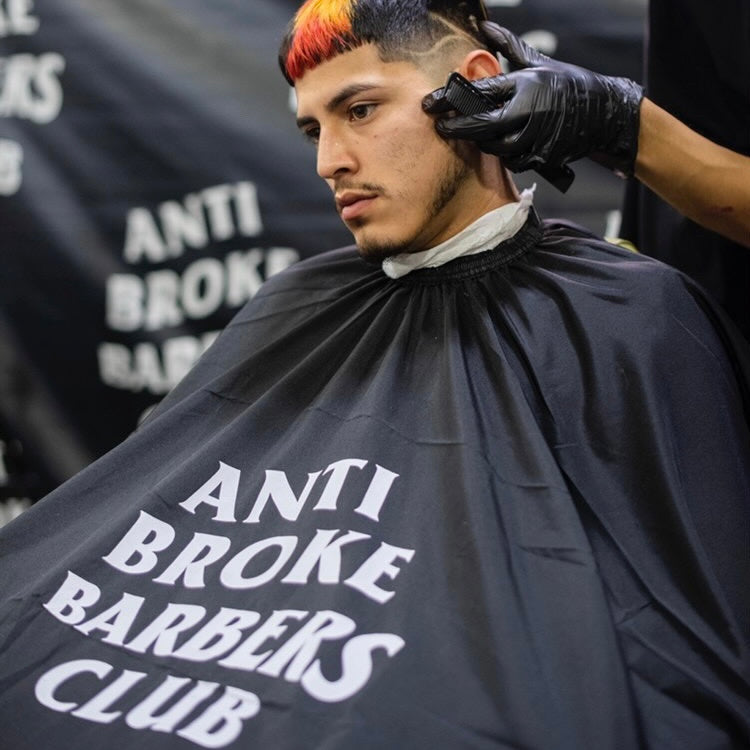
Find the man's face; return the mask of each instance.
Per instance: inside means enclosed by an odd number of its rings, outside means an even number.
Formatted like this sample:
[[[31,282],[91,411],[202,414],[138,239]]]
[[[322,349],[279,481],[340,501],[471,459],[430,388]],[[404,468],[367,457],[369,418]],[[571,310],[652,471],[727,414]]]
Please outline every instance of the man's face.
[[[317,171],[334,192],[338,213],[352,233],[363,257],[376,261],[393,254],[430,248],[449,238],[473,221],[471,182],[472,170],[458,154],[461,145],[449,144],[436,134],[433,120],[421,110],[421,99],[441,83],[430,79],[424,71],[409,62],[382,62],[374,45],[367,45],[335,57],[306,72],[296,83],[299,128],[317,145]]]

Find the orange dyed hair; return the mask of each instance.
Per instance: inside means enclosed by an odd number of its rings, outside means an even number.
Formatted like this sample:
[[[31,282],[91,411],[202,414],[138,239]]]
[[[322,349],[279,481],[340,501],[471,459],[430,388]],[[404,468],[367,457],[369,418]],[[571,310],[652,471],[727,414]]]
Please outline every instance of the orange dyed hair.
[[[288,78],[294,81],[307,70],[349,48],[352,44],[352,21],[354,0],[307,0],[297,13],[291,25],[291,43],[283,61],[283,67]]]

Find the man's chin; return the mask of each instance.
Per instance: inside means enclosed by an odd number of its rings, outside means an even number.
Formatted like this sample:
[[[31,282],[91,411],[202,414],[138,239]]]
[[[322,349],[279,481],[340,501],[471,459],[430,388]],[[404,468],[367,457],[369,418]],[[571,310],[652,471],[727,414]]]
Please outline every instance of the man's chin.
[[[385,238],[377,238],[369,236],[365,233],[359,233],[355,232],[354,237],[358,252],[361,258],[367,262],[376,265],[381,264],[386,258],[404,253],[410,251],[410,245],[402,241],[400,242]]]
[[[368,263],[375,265],[380,265],[386,258],[400,254],[407,251],[402,245],[388,244],[361,244],[357,243],[358,252],[361,258]]]

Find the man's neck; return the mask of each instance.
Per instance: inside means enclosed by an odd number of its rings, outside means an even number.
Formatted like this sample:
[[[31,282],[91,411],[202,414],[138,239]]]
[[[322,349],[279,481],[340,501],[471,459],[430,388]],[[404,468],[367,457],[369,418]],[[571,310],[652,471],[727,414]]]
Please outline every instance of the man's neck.
[[[456,228],[456,235],[486,214],[508,204],[519,202],[520,194],[510,176],[508,170],[503,167],[497,157],[479,152],[477,156],[472,184],[462,198],[468,209],[462,214],[462,221]]]
[[[382,266],[384,273],[391,278],[395,279],[422,268],[435,268],[463,256],[479,254],[492,249],[514,236],[525,224],[533,203],[533,194],[536,186],[523,191],[518,201],[507,203],[484,214],[447,240],[427,250],[391,256],[383,261]]]

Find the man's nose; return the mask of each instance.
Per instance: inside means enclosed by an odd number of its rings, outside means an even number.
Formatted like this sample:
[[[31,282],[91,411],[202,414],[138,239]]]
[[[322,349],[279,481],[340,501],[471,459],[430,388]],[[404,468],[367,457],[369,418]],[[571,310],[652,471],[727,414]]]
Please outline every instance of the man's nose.
[[[320,177],[327,180],[333,179],[346,173],[350,173],[356,170],[356,158],[351,144],[340,133],[320,131],[317,152],[317,171]]]

